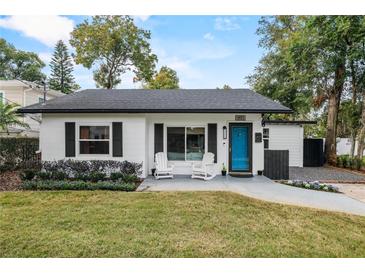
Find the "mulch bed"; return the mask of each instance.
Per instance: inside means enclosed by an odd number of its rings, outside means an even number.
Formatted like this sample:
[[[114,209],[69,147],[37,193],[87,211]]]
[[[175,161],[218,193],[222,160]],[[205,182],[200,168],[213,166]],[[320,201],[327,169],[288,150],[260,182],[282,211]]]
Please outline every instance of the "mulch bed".
[[[14,171],[6,171],[8,172],[1,173],[0,176],[0,191],[13,191],[18,190],[20,189],[21,181],[18,172]]]

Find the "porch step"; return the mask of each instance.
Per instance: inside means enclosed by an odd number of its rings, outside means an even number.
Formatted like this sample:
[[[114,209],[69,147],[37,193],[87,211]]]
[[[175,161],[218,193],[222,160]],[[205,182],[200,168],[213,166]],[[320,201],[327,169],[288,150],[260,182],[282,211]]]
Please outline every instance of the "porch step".
[[[240,177],[244,178],[253,177],[253,174],[249,172],[229,172],[229,175],[233,177]]]

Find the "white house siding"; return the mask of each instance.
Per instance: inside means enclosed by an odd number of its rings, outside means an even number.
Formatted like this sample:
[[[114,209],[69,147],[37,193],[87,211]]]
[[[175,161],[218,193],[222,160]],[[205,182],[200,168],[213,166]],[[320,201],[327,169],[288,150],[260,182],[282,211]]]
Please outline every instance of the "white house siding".
[[[40,147],[42,154],[42,160],[48,161],[65,159],[65,122],[76,122],[76,141],[77,143],[78,133],[78,124],[107,124],[111,126],[111,122],[123,122],[123,157],[112,157],[112,150],[110,149],[110,156],[91,156],[79,155],[79,146],[76,142],[76,157],[72,159],[85,160],[126,160],[139,163],[143,162],[143,172],[142,176],[146,177],[146,153],[147,149],[146,138],[146,120],[145,115],[130,114],[43,114],[42,118],[40,136]],[[110,140],[112,143],[112,135]]]
[[[217,163],[215,166],[215,172],[220,173],[223,162],[228,170],[229,129],[228,127],[230,122],[235,122],[235,114],[175,114],[168,113],[164,114],[148,114],[147,118],[148,130],[148,173],[151,174],[151,170],[154,166],[154,123],[164,123],[164,151],[166,151],[167,142],[166,141],[166,126],[202,126],[207,127],[208,123],[217,123]],[[263,143],[254,143],[254,136],[256,132],[262,133],[261,118],[261,114],[246,114],[246,121],[242,121],[241,123],[252,123],[252,143],[253,147],[252,164],[252,173],[256,175],[258,170],[263,170]],[[191,174],[192,161],[173,161],[176,174]],[[223,126],[227,126],[227,139],[223,141]],[[205,148],[207,151],[207,130],[206,128],[205,143]]]
[[[87,160],[95,159],[104,160],[126,160],[134,162],[143,162],[143,177],[151,174],[151,170],[154,166],[154,123],[164,123],[164,151],[166,151],[166,126],[202,126],[207,127],[207,123],[217,123],[217,163],[215,166],[215,172],[220,173],[223,162],[228,169],[228,148],[229,132],[228,127],[231,122],[235,122],[235,114],[43,114],[42,119],[40,135],[40,147],[42,154],[42,160],[56,160],[65,159],[65,122],[76,122],[76,141],[78,137],[78,125],[83,124],[111,124],[113,122],[123,122],[123,157],[101,156],[86,156],[78,154],[79,148],[76,142],[76,157],[72,159]],[[261,118],[261,114],[246,114],[246,121],[240,123],[252,123],[252,172],[256,175],[258,170],[263,170],[263,143],[254,143],[254,134],[258,132],[262,133]],[[191,174],[191,166],[192,162],[174,161],[176,174]],[[227,139],[223,141],[223,126],[227,126]],[[207,135],[206,133],[205,147],[207,150]]]
[[[278,124],[268,124],[264,127],[269,129],[269,149],[274,150],[289,150],[289,166],[303,167],[303,127],[300,125],[296,125],[290,124],[292,125]]]

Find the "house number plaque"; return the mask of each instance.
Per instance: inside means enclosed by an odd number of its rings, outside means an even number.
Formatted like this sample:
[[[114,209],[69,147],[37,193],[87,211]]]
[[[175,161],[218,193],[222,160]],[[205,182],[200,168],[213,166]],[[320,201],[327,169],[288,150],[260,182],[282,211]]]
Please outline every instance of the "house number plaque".
[[[235,115],[235,121],[246,121],[246,115]]]

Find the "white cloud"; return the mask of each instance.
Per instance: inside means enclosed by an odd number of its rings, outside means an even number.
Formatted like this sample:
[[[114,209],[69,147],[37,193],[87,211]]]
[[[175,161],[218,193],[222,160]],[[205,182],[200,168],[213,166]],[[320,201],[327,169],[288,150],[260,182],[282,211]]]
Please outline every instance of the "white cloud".
[[[10,16],[0,19],[0,27],[1,27],[18,31],[25,36],[35,39],[46,45],[50,47],[54,46],[58,40],[63,40],[67,43],[70,37],[70,32],[73,30],[74,24],[73,20],[62,16],[51,15],[43,16],[31,16],[13,15],[15,16]]]
[[[203,38],[207,40],[211,40],[210,41],[214,39],[214,36],[209,32],[205,34],[204,34]]]
[[[147,21],[151,16],[149,15],[136,15],[132,17],[139,20],[141,20],[143,22]]]
[[[50,52],[41,52],[39,53],[38,54],[39,57],[44,63],[49,64],[51,62],[52,58],[52,53]]]
[[[216,30],[225,31],[229,31],[236,30],[240,28],[240,25],[236,22],[236,18],[234,17],[230,18],[224,17],[219,17],[215,19],[215,28]]]

